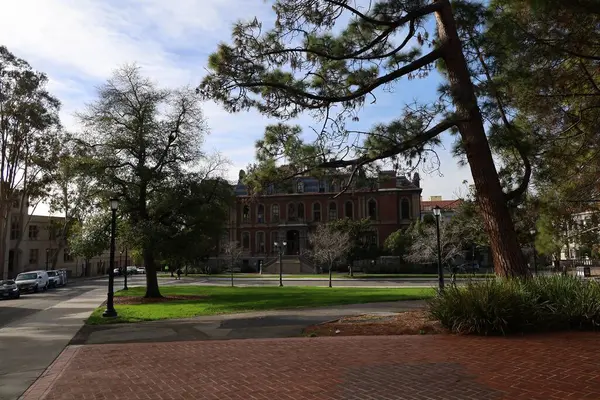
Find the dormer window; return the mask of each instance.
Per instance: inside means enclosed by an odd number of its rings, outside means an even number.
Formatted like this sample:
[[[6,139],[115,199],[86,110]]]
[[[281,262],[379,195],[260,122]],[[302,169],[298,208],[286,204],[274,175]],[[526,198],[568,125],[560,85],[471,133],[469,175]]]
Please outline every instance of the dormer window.
[[[303,193],[304,191],[304,182],[300,181],[298,181],[297,184],[297,193]]]

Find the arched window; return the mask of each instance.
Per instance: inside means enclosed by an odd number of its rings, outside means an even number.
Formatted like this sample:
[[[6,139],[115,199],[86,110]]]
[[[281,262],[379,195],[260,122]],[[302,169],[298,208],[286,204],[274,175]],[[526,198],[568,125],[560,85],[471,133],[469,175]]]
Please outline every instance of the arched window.
[[[265,253],[265,233],[261,231],[260,231],[256,233],[256,246],[258,253]]]
[[[321,220],[321,204],[319,203],[314,203],[313,206],[313,221],[320,222]]]
[[[242,216],[243,222],[249,222],[250,220],[250,208],[248,205],[244,205],[243,208],[243,214]]]
[[[250,248],[250,233],[248,232],[243,232],[242,235],[242,248],[245,250],[249,250]]]
[[[271,234],[271,242],[270,244],[271,248],[271,252],[275,252],[276,250],[274,243],[279,241],[279,232],[277,231],[272,231]]]
[[[274,222],[279,222],[280,216],[280,212],[279,205],[277,204],[273,204],[271,207],[271,221]]]
[[[335,202],[331,202],[329,205],[329,207],[328,211],[329,211],[328,215],[328,219],[331,220],[336,220],[337,218],[337,206]]]
[[[297,209],[297,214],[298,218],[302,220],[303,219],[305,218],[305,212],[304,203],[299,203]]]
[[[408,199],[407,198],[403,198],[401,201],[401,218],[404,219],[410,219],[410,204]]]
[[[259,204],[257,207],[257,223],[263,223],[265,222],[265,218],[264,214],[265,212],[265,208],[263,204]]]
[[[367,205],[367,210],[368,218],[372,220],[376,220],[377,218],[377,203],[375,199],[369,199]]]
[[[288,206],[287,215],[287,219],[291,221],[297,220],[296,219],[296,208],[294,203],[290,203]]]
[[[345,217],[348,218],[353,219],[353,202],[351,201],[347,201],[345,204]]]

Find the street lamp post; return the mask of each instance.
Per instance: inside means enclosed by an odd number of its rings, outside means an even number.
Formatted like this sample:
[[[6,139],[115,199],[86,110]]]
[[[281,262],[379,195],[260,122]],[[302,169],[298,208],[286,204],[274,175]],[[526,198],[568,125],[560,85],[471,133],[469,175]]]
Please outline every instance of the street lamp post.
[[[439,290],[441,293],[444,289],[444,278],[442,266],[441,248],[440,229],[440,225],[441,207],[437,206],[433,208],[433,212],[436,220],[437,247],[438,263],[438,272]]]
[[[117,313],[114,307],[114,275],[115,253],[116,220],[116,213],[118,206],[118,199],[111,199],[109,202],[112,214],[111,225],[110,250],[109,271],[109,277],[107,299],[107,307],[104,313],[103,312],[103,317],[112,318],[117,317]]]
[[[283,250],[287,245],[287,243],[288,242],[284,241],[280,243],[278,242],[274,242],[275,247],[278,249],[279,255],[279,286],[283,288],[283,280],[282,275],[283,267],[282,269],[283,264],[282,259],[283,254]]]
[[[530,232],[530,233],[533,237],[533,241],[532,245],[533,255],[534,273],[537,277],[537,253],[535,244],[536,234],[537,233],[535,229],[531,229]]]
[[[45,270],[48,271],[49,263],[49,250],[47,247],[46,252],[46,257]]]

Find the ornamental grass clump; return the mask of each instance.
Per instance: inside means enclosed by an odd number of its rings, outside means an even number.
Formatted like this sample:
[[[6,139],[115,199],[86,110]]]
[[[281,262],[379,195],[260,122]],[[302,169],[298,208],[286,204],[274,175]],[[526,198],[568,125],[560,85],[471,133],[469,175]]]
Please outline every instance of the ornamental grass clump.
[[[493,335],[505,335],[518,333],[577,329],[582,330],[595,330],[600,324],[600,285],[597,281],[586,280],[575,277],[552,276],[527,279],[492,279],[481,282],[470,282],[464,287],[449,287],[441,294],[429,300],[429,313],[451,332],[462,334]]]

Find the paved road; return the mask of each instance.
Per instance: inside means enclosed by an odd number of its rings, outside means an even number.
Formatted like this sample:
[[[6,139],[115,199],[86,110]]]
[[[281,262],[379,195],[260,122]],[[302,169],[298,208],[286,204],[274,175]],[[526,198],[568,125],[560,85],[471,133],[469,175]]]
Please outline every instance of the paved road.
[[[437,278],[405,278],[402,279],[336,279],[331,282],[334,287],[437,287],[438,283]],[[280,281],[276,278],[240,278],[234,279],[235,286],[278,286]],[[319,279],[311,278],[284,278],[283,281],[284,286],[328,286],[328,278]],[[231,282],[229,278],[217,278],[212,277],[206,278],[183,279],[183,282],[193,282],[200,285],[207,285],[228,286]],[[464,284],[467,280],[463,279],[459,279],[457,284]],[[446,285],[450,282],[448,278]]]
[[[44,371],[62,351],[83,325],[89,314],[105,300],[107,284],[106,279],[72,282],[67,287],[54,289],[41,293],[24,295],[18,300],[0,300],[0,400],[16,400]],[[144,276],[131,278],[131,286],[144,285]],[[116,280],[116,288],[122,287],[122,277]],[[170,279],[161,280],[161,284],[170,284]]]

